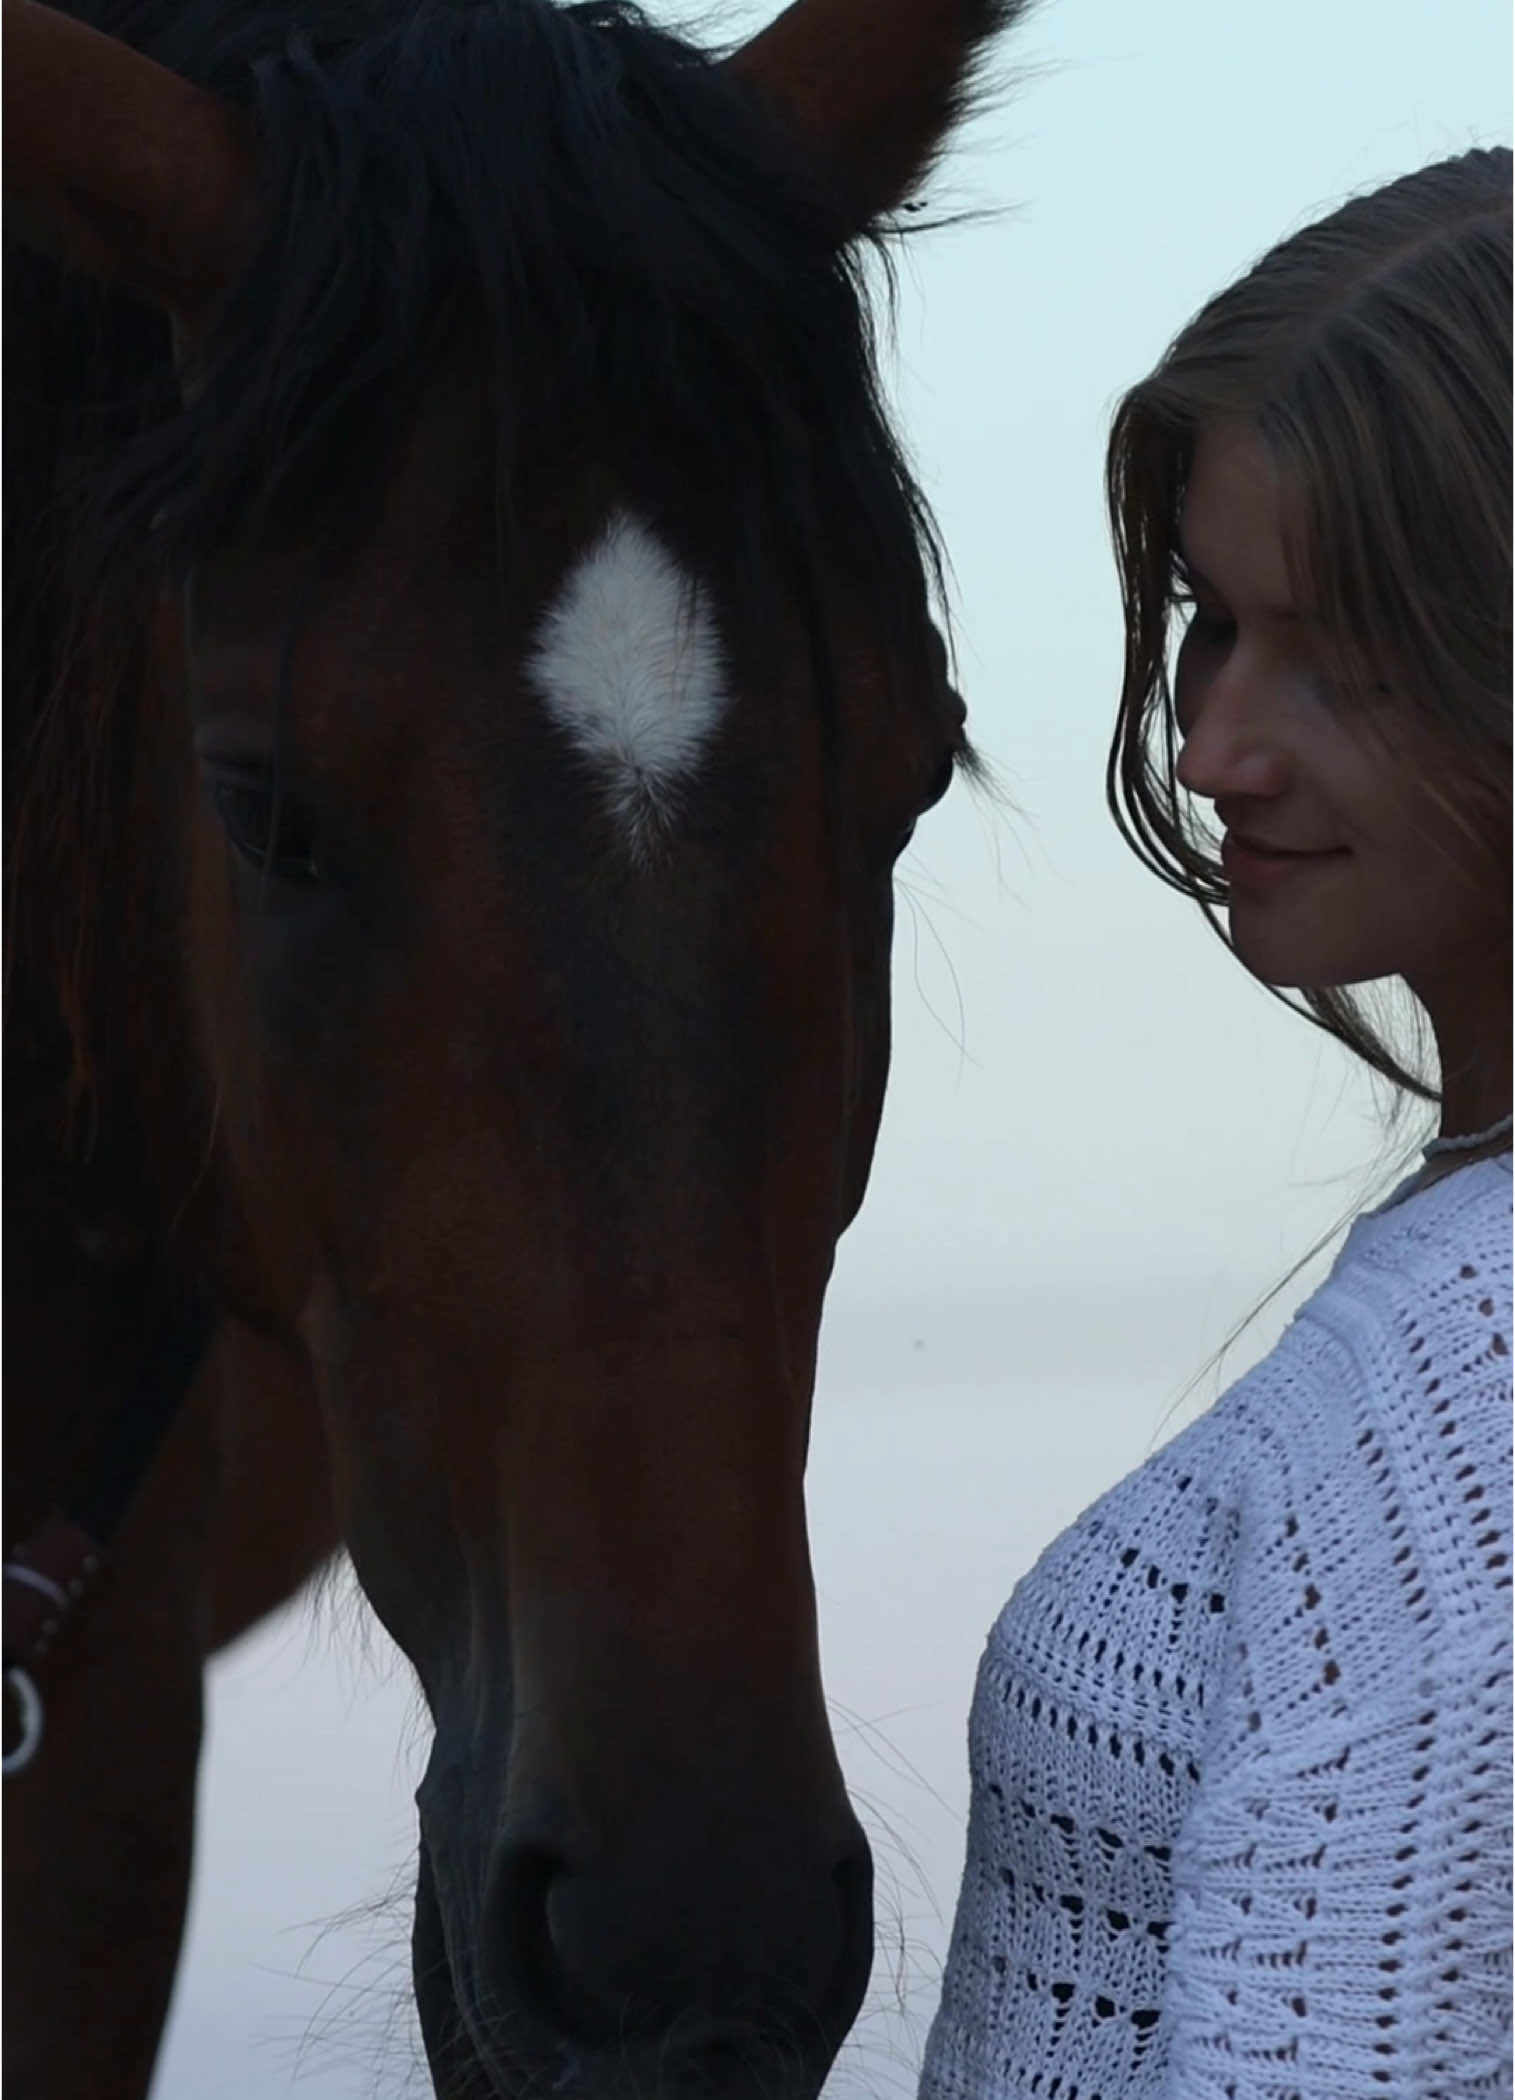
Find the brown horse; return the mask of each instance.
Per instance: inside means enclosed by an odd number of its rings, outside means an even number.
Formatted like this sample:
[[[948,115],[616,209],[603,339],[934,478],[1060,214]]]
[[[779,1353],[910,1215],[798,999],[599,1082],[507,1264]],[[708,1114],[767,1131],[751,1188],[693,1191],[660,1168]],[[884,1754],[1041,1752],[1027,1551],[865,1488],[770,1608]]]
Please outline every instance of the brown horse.
[[[435,2085],[442,2095],[814,2095],[861,1999],[871,1958],[870,1861],[832,1750],[819,1675],[802,1487],[819,1320],[835,1242],[862,1200],[886,1081],[893,859],[969,751],[929,608],[937,574],[929,522],[880,408],[860,266],[960,115],[976,57],[1020,0],[804,0],[720,62],[651,27],[619,0],[98,0],[92,23],[6,0],[7,294],[7,1110],[8,1592],[52,1616],[21,1652],[46,1712],[7,1786],[6,2058],[16,2100],[114,2100],[146,2091],[177,1959],[189,1873],[204,1658],[290,1594],[339,1544],[419,1678],[435,1729],[420,1810],[414,1980]]]

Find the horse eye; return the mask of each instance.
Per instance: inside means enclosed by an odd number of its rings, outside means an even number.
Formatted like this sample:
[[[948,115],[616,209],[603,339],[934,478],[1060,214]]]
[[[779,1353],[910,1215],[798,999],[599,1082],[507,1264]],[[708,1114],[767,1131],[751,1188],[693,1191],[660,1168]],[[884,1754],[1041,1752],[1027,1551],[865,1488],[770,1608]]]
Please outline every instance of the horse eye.
[[[933,777],[922,806],[923,813],[935,806],[945,797],[955,776],[956,766],[956,755],[950,752],[942,761]]]
[[[919,802],[917,813],[897,837],[892,850],[894,859],[898,859],[912,842],[919,818],[943,799],[951,785],[956,769],[955,754],[948,754],[942,761]]]
[[[212,785],[213,801],[232,848],[256,871],[295,885],[308,886],[321,879],[311,820],[288,791],[279,792],[265,774],[227,772],[217,776]]]

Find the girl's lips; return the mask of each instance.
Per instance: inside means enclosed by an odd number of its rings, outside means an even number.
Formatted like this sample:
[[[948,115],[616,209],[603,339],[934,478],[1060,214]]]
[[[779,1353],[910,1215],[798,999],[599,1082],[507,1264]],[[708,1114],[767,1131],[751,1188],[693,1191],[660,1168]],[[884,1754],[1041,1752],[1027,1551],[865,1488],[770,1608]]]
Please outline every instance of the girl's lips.
[[[1221,863],[1228,880],[1237,887],[1252,888],[1278,885],[1297,873],[1343,858],[1349,849],[1336,848],[1313,851],[1298,851],[1276,848],[1245,838],[1233,831],[1228,831],[1221,842]]]

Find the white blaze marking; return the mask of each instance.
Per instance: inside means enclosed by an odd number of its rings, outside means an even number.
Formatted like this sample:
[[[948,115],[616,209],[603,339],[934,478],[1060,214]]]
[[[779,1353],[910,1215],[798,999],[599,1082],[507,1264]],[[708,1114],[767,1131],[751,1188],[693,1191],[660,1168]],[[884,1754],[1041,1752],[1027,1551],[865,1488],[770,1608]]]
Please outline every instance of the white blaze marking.
[[[677,810],[679,791],[701,758],[727,703],[718,630],[707,592],[646,528],[623,511],[612,518],[602,535],[572,570],[543,620],[525,669],[553,717],[602,775],[634,854],[641,859]]]

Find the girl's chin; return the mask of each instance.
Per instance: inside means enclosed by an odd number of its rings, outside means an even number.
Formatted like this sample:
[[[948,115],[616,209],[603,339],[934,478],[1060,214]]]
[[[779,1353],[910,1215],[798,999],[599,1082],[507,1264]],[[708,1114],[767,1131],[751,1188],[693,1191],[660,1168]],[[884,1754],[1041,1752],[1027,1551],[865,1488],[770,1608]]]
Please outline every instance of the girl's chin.
[[[1238,915],[1233,909],[1230,932],[1234,953],[1251,975],[1274,990],[1302,992],[1340,990],[1402,974],[1391,964],[1363,949],[1343,944],[1333,947],[1302,938],[1298,943],[1264,935],[1237,922]]]

